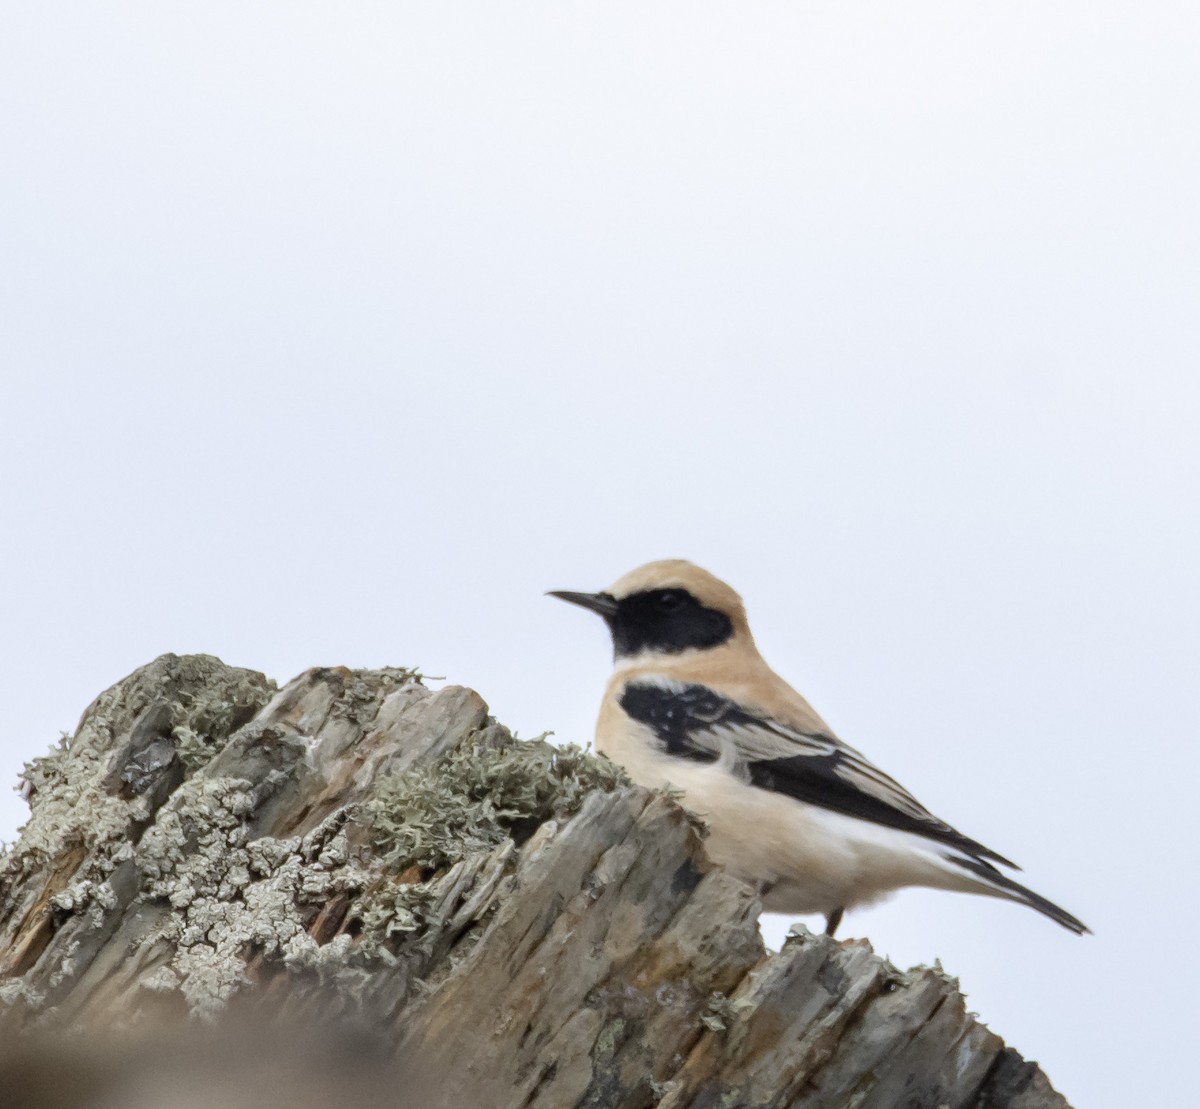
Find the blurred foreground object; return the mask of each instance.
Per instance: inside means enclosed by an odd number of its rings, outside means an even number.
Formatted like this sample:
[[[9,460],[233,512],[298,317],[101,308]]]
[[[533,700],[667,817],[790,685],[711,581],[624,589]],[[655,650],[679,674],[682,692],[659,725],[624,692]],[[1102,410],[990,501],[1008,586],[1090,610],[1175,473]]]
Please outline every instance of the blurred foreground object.
[[[1066,1105],[1041,1073],[967,1013],[955,983],[934,969],[897,970],[860,942],[840,943],[802,931],[777,955],[763,951],[753,891],[706,863],[699,832],[672,799],[629,785],[611,764],[573,749],[515,740],[470,689],[428,690],[412,670],[311,669],[278,691],[264,676],[202,656],[164,656],[117,684],[88,707],[74,736],[26,768],[22,786],[33,816],[0,860],[0,1085],[11,1108],[303,1109],[309,1105],[538,1107],[893,1106],[1058,1109]]]

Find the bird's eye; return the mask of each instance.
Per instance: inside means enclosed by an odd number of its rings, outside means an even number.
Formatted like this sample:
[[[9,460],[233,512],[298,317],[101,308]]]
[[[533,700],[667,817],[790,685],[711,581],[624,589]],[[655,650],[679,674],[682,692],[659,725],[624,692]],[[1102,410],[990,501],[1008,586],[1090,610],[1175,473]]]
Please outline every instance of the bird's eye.
[[[682,591],[676,590],[664,590],[659,593],[657,600],[658,607],[663,611],[673,611],[679,609],[685,602],[685,595]]]

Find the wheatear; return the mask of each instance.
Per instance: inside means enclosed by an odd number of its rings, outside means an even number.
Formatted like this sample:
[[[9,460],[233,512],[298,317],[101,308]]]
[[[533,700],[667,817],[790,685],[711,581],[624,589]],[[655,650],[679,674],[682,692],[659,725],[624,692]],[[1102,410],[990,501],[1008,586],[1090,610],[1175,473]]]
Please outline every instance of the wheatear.
[[[793,914],[822,913],[832,936],[846,908],[872,903],[900,887],[921,886],[985,894],[1026,904],[1079,935],[1089,930],[1080,920],[1010,878],[993,864],[1016,866],[937,818],[900,785],[839,739],[802,697],[770,669],[754,645],[741,598],[729,586],[687,560],[668,560],[642,565],[601,593],[555,592],[549,594],[599,613],[608,625],[614,644],[615,670],[603,698],[596,733],[596,749],[624,767],[634,781],[650,788],[672,787],[682,792],[684,805],[708,823],[707,851],[712,860],[759,889],[765,911]]]

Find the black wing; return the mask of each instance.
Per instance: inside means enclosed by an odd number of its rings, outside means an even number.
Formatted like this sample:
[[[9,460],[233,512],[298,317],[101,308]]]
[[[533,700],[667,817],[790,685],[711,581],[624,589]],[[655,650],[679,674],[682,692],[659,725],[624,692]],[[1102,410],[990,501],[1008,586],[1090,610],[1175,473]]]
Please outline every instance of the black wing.
[[[1015,868],[1014,864],[935,817],[906,790],[852,748],[830,735],[797,731],[718,694],[700,684],[634,682],[626,685],[618,701],[628,716],[651,729],[668,754],[702,762],[730,759],[753,786],[787,795],[825,809],[930,839],[982,860],[991,860]]]

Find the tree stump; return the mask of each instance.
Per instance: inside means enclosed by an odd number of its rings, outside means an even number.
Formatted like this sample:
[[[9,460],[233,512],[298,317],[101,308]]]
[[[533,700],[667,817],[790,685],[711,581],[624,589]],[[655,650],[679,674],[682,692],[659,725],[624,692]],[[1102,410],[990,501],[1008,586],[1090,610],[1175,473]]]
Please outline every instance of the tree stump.
[[[0,1089],[21,1090],[28,1106],[140,1105],[138,1090],[165,1083],[179,1107],[253,1104],[328,1105],[327,1088],[354,1104],[525,1107],[942,1107],[1057,1109],[1066,1105],[1043,1075],[968,1013],[954,981],[932,968],[898,971],[861,941],[837,942],[800,928],[778,954],[762,947],[755,892],[706,862],[702,829],[669,797],[631,786],[611,764],[573,748],[518,740],[491,719],[480,696],[459,686],[432,691],[410,670],[311,669],[278,691],[265,676],[205,657],[164,655],[117,684],[88,707],[75,734],[23,773],[32,818],[0,860]],[[273,1056],[286,1078],[265,1092],[246,1076]],[[129,1045],[160,1042],[173,1029],[175,1048],[140,1052]],[[225,1036],[244,1044],[265,1039],[240,1062]]]

